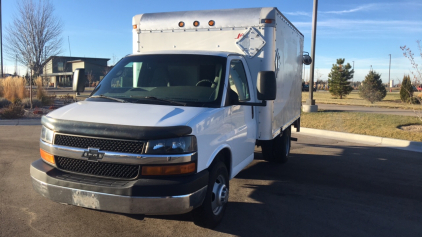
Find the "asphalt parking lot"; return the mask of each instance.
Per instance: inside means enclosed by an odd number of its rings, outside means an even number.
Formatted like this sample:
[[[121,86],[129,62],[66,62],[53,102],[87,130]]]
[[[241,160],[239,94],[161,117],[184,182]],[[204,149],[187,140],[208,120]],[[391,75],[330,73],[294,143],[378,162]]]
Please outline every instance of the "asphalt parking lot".
[[[231,181],[229,205],[222,223],[214,230],[203,229],[193,224],[190,214],[175,216],[157,216],[125,215],[96,211],[73,206],[58,204],[42,197],[33,191],[29,171],[29,164],[39,157],[38,140],[41,126],[0,126],[0,236],[230,236],[417,236],[422,236],[422,153],[368,146],[329,139],[325,139],[295,134],[299,141],[293,143],[291,158],[287,164],[281,166],[262,161],[260,150],[256,150],[255,161]]]

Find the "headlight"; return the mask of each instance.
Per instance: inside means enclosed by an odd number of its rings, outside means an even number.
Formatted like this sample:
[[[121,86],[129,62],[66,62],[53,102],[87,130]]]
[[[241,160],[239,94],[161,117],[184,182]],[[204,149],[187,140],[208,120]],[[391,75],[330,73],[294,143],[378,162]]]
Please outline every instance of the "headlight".
[[[148,141],[146,150],[146,154],[175,154],[188,153],[193,152],[197,150],[197,146],[196,137],[194,136],[187,136],[185,137],[173,138],[169,139],[157,140],[152,140]]]
[[[41,134],[40,138],[44,141],[48,143],[52,144],[53,140],[53,138],[54,132],[50,130],[44,126],[42,126]]]

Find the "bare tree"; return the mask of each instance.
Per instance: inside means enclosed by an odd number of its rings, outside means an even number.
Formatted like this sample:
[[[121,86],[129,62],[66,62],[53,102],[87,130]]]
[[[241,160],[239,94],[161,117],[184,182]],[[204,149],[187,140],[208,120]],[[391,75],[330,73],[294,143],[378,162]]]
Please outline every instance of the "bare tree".
[[[88,71],[88,72],[86,76],[86,77],[89,82],[89,86],[91,87],[92,85],[92,81],[93,83],[94,76],[92,72],[92,70]]]
[[[54,6],[47,0],[40,0],[36,2],[33,0],[19,0],[17,8],[18,12],[10,25],[6,26],[5,46],[6,54],[9,58],[14,59],[17,57],[18,62],[28,67],[36,76],[40,75],[43,65],[48,57],[57,55],[61,52],[62,40],[61,36],[62,30],[62,24],[60,20],[53,15],[54,11]]]
[[[414,54],[409,47],[405,46],[401,46],[403,47],[400,47],[403,52],[404,56],[409,59],[411,66],[416,70],[414,71],[410,71],[413,77],[413,85],[417,85],[422,83],[422,69],[416,62],[414,56]],[[410,86],[411,89],[406,90],[409,95],[410,99],[410,103],[413,104],[417,103],[418,104],[422,104],[422,97],[414,96],[413,95],[413,89],[411,85]],[[414,107],[413,110],[418,118],[418,119],[422,121],[422,110],[416,110]],[[418,39],[417,43],[419,51],[419,55],[420,55],[422,59],[422,52],[421,41],[419,40]],[[401,83],[401,87],[403,87],[403,83]]]

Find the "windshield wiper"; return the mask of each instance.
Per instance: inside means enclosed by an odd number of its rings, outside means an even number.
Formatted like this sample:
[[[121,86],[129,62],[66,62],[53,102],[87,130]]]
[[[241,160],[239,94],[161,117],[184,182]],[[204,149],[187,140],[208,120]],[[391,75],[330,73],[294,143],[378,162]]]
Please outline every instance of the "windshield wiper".
[[[151,96],[147,96],[140,99],[150,99],[162,102],[166,102],[168,103],[181,105],[186,106],[186,103],[182,102],[175,101],[171,100],[162,99],[155,97]]]
[[[128,102],[122,99],[111,97],[106,96],[102,95],[95,95],[97,96],[92,96],[88,98],[103,98],[116,101],[123,103],[124,103]]]

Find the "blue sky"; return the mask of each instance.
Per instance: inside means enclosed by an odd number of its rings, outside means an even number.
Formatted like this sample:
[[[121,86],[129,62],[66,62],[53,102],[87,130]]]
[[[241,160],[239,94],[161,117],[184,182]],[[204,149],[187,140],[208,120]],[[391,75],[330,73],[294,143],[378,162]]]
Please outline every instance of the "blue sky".
[[[418,53],[416,40],[422,40],[422,0],[373,1],[361,0],[350,1],[328,0],[319,0],[318,15],[315,66],[321,79],[326,80],[332,65],[339,58],[345,58],[351,65],[353,60],[356,70],[354,81],[362,81],[372,65],[374,70],[381,73],[384,82],[388,82],[389,53],[391,55],[391,77],[396,83],[412,69],[409,62],[404,56],[399,46],[408,45],[414,52]],[[262,0],[258,1],[244,0],[184,1],[156,0],[152,1],[132,0],[119,1],[105,0],[53,0],[56,15],[63,20],[63,50],[61,55],[69,55],[68,37],[69,37],[72,56],[78,56],[110,58],[111,63],[132,52],[131,35],[131,20],[134,15],[144,13],[176,11],[257,7],[277,7],[305,36],[304,51],[310,51],[311,45],[312,11],[313,0],[286,0],[272,1]],[[15,0],[2,0],[2,11],[3,29],[12,21],[17,5]],[[5,72],[14,73],[14,62],[5,58]],[[19,70],[22,75],[27,70],[20,66]],[[417,57],[418,63],[422,65],[422,57]],[[305,71],[309,74],[309,65]]]

